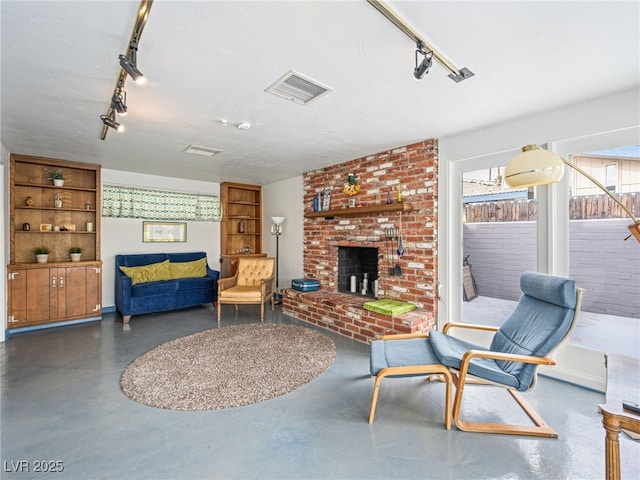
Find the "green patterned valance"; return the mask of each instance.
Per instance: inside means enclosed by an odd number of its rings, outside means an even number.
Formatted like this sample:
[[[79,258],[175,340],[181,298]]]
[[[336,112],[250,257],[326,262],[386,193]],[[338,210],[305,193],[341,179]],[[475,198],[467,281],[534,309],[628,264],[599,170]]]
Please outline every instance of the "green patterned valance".
[[[219,196],[171,192],[167,191],[153,190],[132,187],[109,185],[103,185],[102,217],[127,218],[140,218],[152,220],[179,221],[220,221],[221,217]]]

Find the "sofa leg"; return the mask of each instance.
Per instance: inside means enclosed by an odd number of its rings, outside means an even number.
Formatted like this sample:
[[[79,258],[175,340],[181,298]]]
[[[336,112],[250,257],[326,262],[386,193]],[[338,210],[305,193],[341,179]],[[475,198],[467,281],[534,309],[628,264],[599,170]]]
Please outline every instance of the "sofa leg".
[[[125,315],[127,316],[123,316],[123,324],[128,324],[131,317],[131,315]]]

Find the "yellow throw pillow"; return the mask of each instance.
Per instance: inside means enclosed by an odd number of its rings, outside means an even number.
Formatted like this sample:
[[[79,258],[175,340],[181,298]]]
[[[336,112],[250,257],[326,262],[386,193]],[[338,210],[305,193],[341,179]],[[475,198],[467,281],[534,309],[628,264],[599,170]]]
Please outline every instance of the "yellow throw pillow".
[[[169,260],[165,260],[165,261],[153,264],[146,265],[142,266],[132,267],[119,266],[120,270],[126,275],[132,279],[132,285],[142,283],[167,280],[171,280],[171,276],[169,266]]]
[[[203,277],[207,275],[206,267],[207,263],[206,257],[195,261],[185,262],[170,262],[169,267],[171,279]]]

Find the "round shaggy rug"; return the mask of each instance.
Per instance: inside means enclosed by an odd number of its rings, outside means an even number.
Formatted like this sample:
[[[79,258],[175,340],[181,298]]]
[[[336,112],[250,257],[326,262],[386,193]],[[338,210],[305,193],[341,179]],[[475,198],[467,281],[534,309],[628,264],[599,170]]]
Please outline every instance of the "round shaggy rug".
[[[315,330],[298,326],[266,324],[252,324],[217,328],[173,340],[156,347],[134,360],[123,372],[120,383],[122,391],[133,400],[154,407],[176,410],[208,410],[229,408],[252,404],[279,396],[292,391],[309,382],[324,372],[334,361],[336,354],[335,344],[329,337]]]

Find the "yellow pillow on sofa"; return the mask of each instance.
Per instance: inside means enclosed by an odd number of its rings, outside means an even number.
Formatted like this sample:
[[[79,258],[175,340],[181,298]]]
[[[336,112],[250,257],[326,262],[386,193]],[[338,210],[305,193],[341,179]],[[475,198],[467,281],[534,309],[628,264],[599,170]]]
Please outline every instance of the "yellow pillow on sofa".
[[[205,277],[207,274],[206,268],[207,262],[206,256],[198,260],[186,262],[170,262],[169,267],[171,279]]]
[[[120,270],[132,280],[132,285],[142,283],[167,280],[171,279],[169,264],[169,260],[165,260],[165,261],[153,264],[146,265],[142,266],[132,267],[119,266]]]

